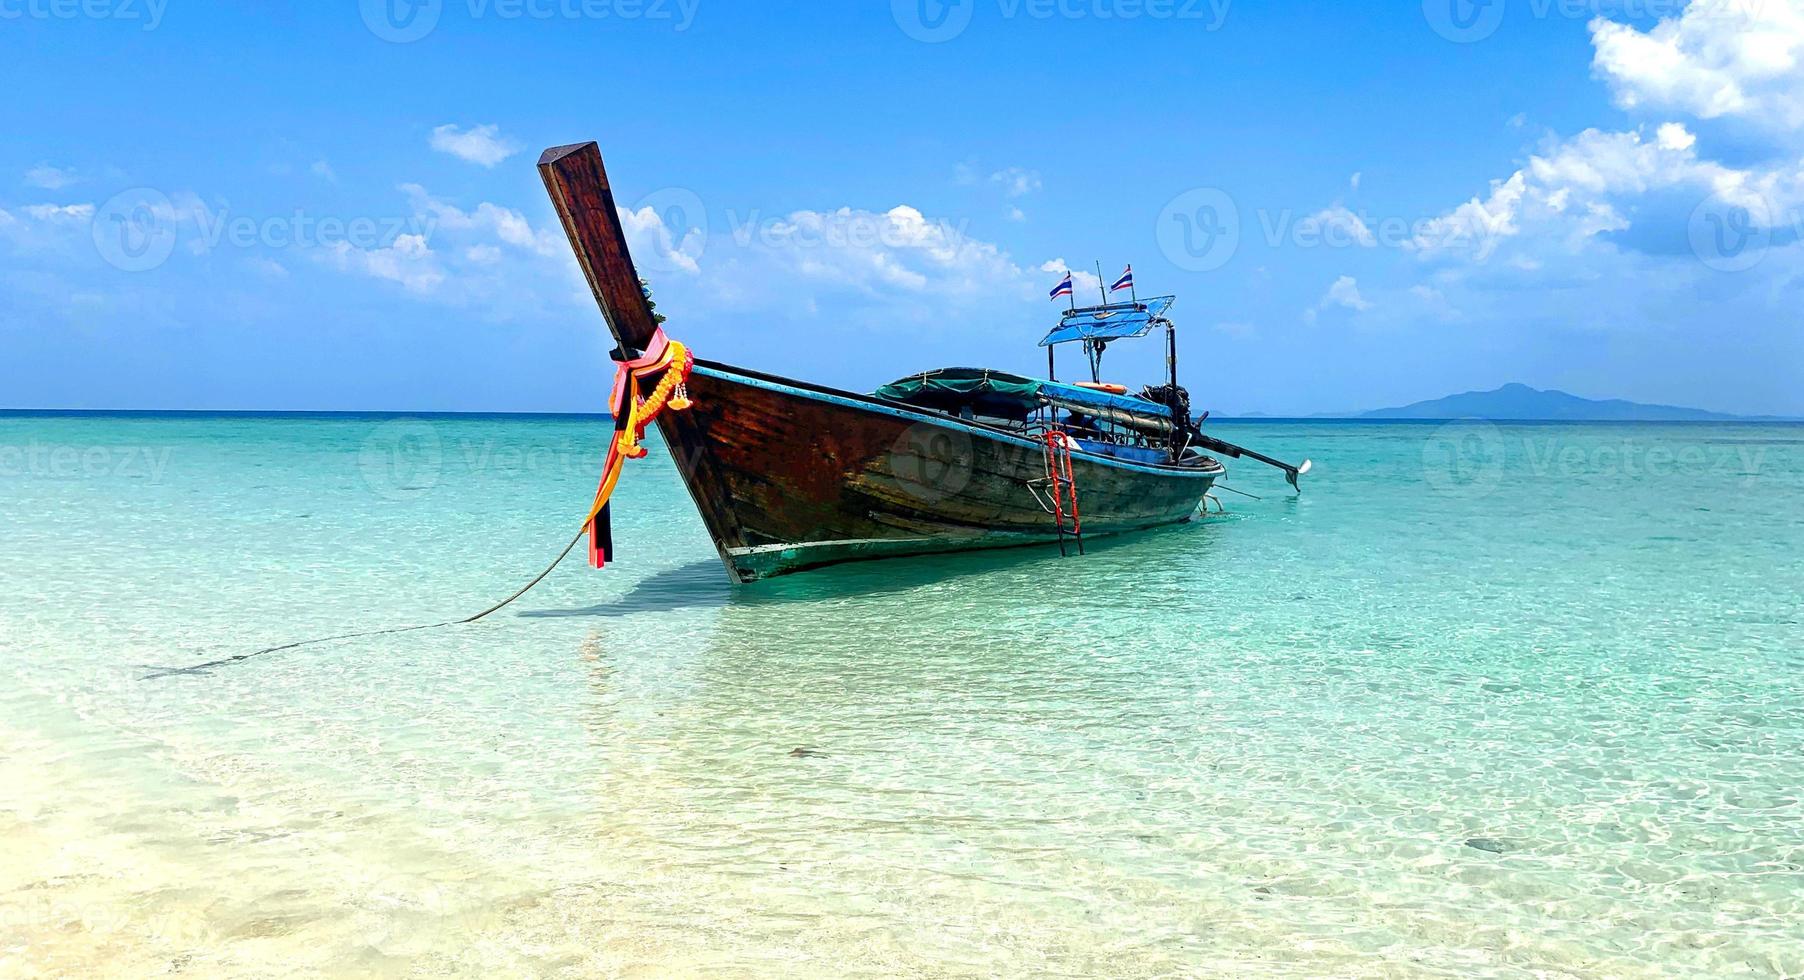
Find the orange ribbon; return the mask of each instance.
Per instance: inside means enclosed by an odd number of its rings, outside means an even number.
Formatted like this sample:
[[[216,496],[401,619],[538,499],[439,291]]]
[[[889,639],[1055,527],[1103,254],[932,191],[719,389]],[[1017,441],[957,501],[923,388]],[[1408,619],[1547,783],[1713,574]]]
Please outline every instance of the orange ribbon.
[[[601,569],[612,556],[611,530],[606,510],[627,459],[643,458],[648,452],[642,444],[646,428],[665,410],[682,411],[691,407],[686,385],[695,361],[684,344],[669,339],[659,327],[640,357],[618,361],[610,404],[615,420],[615,433],[608,450],[597,495],[583,526],[590,536],[589,558],[592,566]],[[642,384],[655,375],[658,379],[649,394],[641,395]]]

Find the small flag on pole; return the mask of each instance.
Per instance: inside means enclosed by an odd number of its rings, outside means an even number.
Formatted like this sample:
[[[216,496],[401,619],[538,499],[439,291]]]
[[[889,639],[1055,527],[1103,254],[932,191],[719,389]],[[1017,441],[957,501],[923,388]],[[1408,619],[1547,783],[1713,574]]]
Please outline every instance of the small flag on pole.
[[[1070,296],[1074,295],[1073,274],[1068,271],[1064,278],[1051,292],[1049,298],[1055,300],[1061,297]]]
[[[1110,287],[1111,291],[1119,291],[1125,289],[1132,289],[1134,286],[1133,274],[1131,265],[1129,265],[1123,275],[1116,280]]]

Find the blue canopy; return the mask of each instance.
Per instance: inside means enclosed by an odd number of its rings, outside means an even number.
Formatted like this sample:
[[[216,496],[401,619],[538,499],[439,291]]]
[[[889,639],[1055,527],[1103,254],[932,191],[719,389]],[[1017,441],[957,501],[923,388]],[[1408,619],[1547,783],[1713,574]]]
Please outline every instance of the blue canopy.
[[[1138,415],[1147,415],[1167,419],[1172,418],[1172,411],[1168,406],[1130,395],[1123,395],[1061,382],[1043,381],[1040,385],[1040,396],[1064,408],[1082,407],[1093,409],[1108,409]]]
[[[1059,325],[1039,344],[1043,347],[1083,340],[1097,339],[1104,340],[1142,337],[1164,320],[1166,314],[1175,302],[1176,296],[1162,296],[1140,301],[1080,309],[1065,313]]]

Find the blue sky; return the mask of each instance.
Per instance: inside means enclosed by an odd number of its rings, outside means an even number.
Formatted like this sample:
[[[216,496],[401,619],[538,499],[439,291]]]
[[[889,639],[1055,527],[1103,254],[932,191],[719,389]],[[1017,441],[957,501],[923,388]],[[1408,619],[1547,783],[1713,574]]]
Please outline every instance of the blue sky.
[[[915,0],[757,4],[706,0],[404,0],[211,4],[166,0],[0,0],[0,128],[0,404],[8,407],[513,411],[601,411],[608,381],[605,330],[577,275],[533,166],[544,146],[599,139],[643,264],[674,332],[704,356],[860,389],[924,368],[970,363],[1035,371],[1055,309],[1045,296],[1065,266],[1112,276],[1132,261],[1143,293],[1177,292],[1185,383],[1215,412],[1301,413],[1375,407],[1517,381],[1579,393],[1756,413],[1804,414],[1797,213],[1804,196],[1804,24],[1794,0],[1493,0],[1341,4],[1226,0]],[[1110,376],[1129,382],[1156,376],[1160,352],[1151,342],[1111,353]]]

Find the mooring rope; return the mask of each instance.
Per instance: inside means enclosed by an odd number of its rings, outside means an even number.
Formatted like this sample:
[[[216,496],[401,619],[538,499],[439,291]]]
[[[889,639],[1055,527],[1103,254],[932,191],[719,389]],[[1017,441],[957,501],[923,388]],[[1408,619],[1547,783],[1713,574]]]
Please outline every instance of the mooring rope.
[[[642,443],[646,429],[666,409],[683,412],[692,406],[686,385],[695,361],[685,344],[669,339],[659,327],[636,358],[623,351],[615,353],[616,375],[609,407],[616,421],[601,480],[592,508],[577,535],[543,571],[510,597],[473,616],[436,623],[342,634],[295,642],[181,668],[139,667],[153,671],[141,680],[196,673],[274,653],[328,642],[404,633],[473,624],[512,604],[543,581],[574,549],[586,534],[590,537],[590,562],[599,569],[612,559],[611,523],[608,506],[626,461],[648,455]],[[642,383],[654,377],[658,379],[648,395],[641,392]]]
[[[587,524],[548,566],[522,588],[506,599],[473,616],[436,623],[342,634],[299,641],[180,668],[156,668],[145,665],[139,666],[154,671],[139,679],[150,680],[179,675],[198,674],[214,668],[231,665],[269,654],[335,641],[396,634],[473,624],[501,610],[524,596],[541,582],[566,559],[589,530]]]
[[[1252,494],[1241,491],[1225,485],[1217,483],[1214,488],[1224,490],[1245,497],[1256,500],[1263,500],[1263,498]]]

